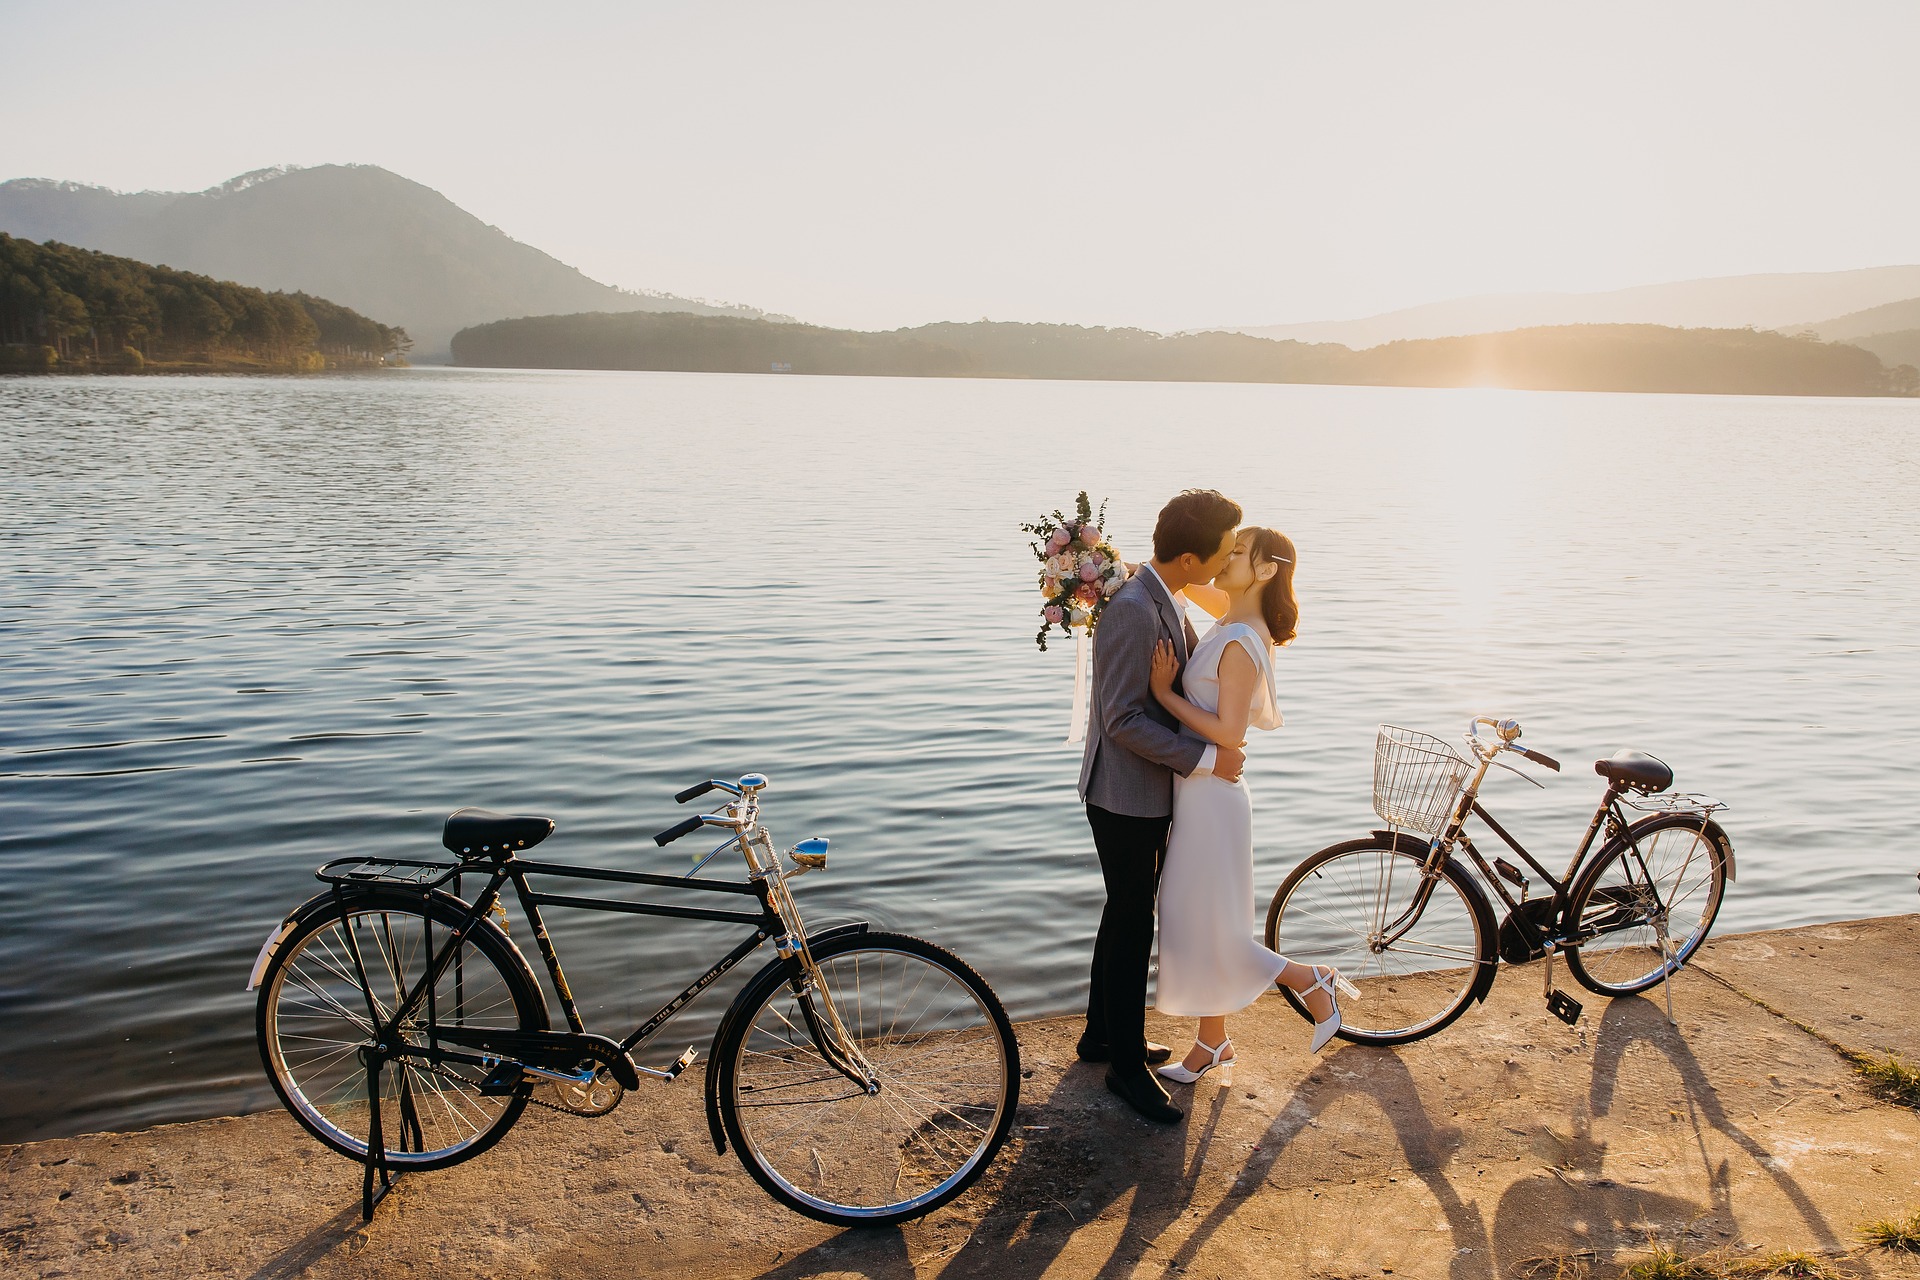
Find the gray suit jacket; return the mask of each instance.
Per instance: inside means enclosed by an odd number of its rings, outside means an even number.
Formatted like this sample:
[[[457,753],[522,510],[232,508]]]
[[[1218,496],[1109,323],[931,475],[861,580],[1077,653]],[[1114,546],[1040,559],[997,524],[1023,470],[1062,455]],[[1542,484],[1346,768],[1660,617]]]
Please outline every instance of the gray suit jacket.
[[[1172,814],[1173,774],[1190,775],[1209,743],[1181,726],[1153,697],[1149,681],[1154,644],[1164,638],[1174,642],[1182,668],[1196,641],[1190,625],[1164,591],[1142,571],[1126,582],[1101,612],[1094,648],[1090,714],[1078,792],[1083,800],[1115,814],[1158,818]]]

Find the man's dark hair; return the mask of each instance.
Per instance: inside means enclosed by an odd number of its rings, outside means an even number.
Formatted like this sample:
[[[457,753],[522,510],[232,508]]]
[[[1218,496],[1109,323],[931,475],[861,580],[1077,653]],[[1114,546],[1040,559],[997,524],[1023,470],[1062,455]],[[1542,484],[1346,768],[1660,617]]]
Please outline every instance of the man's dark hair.
[[[1205,561],[1215,555],[1227,534],[1238,527],[1242,517],[1241,507],[1215,490],[1187,490],[1174,497],[1159,513],[1153,535],[1154,559],[1166,564],[1190,552]]]

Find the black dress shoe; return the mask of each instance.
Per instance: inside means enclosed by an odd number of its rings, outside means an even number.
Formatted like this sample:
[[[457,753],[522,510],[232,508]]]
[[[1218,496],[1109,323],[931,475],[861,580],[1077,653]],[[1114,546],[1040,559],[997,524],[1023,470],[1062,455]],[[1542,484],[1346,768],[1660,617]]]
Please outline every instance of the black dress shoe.
[[[1082,1061],[1094,1063],[1106,1063],[1111,1058],[1110,1048],[1106,1043],[1092,1040],[1083,1035],[1076,1045],[1076,1056]],[[1149,1041],[1145,1045],[1144,1062],[1148,1065],[1157,1065],[1169,1061],[1172,1052],[1170,1047]]]
[[[1138,1075],[1121,1076],[1110,1070],[1105,1074],[1105,1083],[1108,1090],[1118,1096],[1143,1117],[1157,1123],[1176,1124],[1184,1118],[1184,1113],[1171,1104],[1165,1091],[1153,1076],[1144,1072]]]

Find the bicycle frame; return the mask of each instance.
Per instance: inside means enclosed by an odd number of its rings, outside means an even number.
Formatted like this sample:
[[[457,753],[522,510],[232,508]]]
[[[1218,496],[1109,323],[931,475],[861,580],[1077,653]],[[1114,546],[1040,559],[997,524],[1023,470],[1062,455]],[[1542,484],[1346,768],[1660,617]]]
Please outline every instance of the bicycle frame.
[[[818,978],[799,914],[785,880],[808,868],[782,872],[770,833],[757,823],[757,802],[751,794],[728,806],[729,819],[706,819],[734,832],[683,876],[527,860],[506,851],[497,859],[439,863],[394,859],[345,858],[328,863],[319,872],[339,901],[351,885],[393,881],[374,873],[353,874],[352,867],[417,868],[410,881],[425,894],[450,881],[456,901],[465,875],[482,874],[488,879],[442,947],[435,950],[429,916],[425,941],[431,959],[419,979],[384,1019],[370,1004],[369,1017],[375,1028],[373,1053],[382,1057],[410,1056],[419,1050],[396,1051],[388,1046],[405,1044],[399,1027],[425,1003],[429,1028],[438,1027],[435,991],[459,951],[458,941],[500,907],[503,890],[509,882],[526,917],[573,1037],[589,1037],[547,928],[541,906],[741,924],[754,931],[618,1042],[601,1042],[622,1057],[646,1042],[706,989],[771,938],[781,959],[798,961],[793,983],[812,1037],[825,1059],[860,1088],[873,1091],[874,1075]],[[571,895],[537,890],[528,884],[529,876],[679,889],[753,897],[758,912]],[[711,859],[731,847],[742,851],[750,877],[744,882],[709,879],[695,874]],[[424,1057],[493,1068],[501,1061],[500,1053],[446,1048],[438,1035],[430,1035]],[[664,1080],[674,1080],[694,1058],[691,1050],[666,1071],[628,1062],[636,1072]],[[585,1083],[594,1071],[567,1072],[527,1063],[523,1067],[542,1077]],[[351,930],[346,939],[364,988],[364,963]],[[564,1053],[566,1046],[549,1044],[552,1052]]]
[[[1417,923],[1432,893],[1432,883],[1457,845],[1508,908],[1508,916],[1531,952],[1540,953],[1551,947],[1578,941],[1565,919],[1571,890],[1604,827],[1608,839],[1629,832],[1630,822],[1618,804],[1624,789],[1617,782],[1608,785],[1580,842],[1561,877],[1556,877],[1479,803],[1478,794],[1498,750],[1475,749],[1480,764],[1457,798],[1446,827],[1430,841],[1428,857],[1422,868],[1423,882],[1406,912],[1385,933],[1389,945]],[[1552,917],[1557,926],[1549,936],[1523,908],[1526,878],[1497,855],[1491,864],[1466,831],[1467,818],[1476,817],[1551,888]],[[1511,881],[1521,886],[1523,897],[1517,900],[1502,881]]]

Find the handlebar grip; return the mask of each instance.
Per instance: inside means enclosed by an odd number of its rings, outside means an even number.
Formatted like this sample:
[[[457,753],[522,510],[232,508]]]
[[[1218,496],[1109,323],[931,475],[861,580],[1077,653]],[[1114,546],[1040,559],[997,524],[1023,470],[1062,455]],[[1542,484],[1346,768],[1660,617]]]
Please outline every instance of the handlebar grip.
[[[697,815],[685,820],[668,829],[653,836],[658,846],[663,846],[702,827],[704,817]]]
[[[714,789],[714,784],[710,781],[705,781],[688,788],[676,794],[675,798],[676,802],[684,804]]]
[[[1522,756],[1555,772],[1562,771],[1559,763],[1543,753],[1530,749],[1516,746],[1512,749]]]

